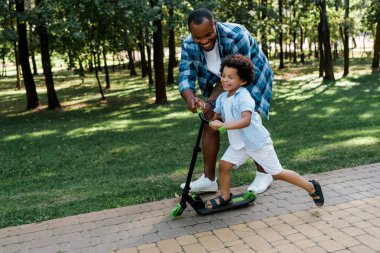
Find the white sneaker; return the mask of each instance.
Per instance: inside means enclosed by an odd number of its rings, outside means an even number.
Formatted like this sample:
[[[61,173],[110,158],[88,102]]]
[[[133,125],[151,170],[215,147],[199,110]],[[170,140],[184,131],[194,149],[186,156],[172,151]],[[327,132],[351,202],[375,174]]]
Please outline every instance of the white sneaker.
[[[257,194],[262,193],[266,191],[270,185],[272,183],[273,179],[272,175],[256,171],[256,176],[254,180],[249,186],[247,190],[248,191],[253,191],[257,193]]]
[[[216,183],[217,178],[216,177],[214,181],[209,180],[211,179],[206,178],[204,174],[202,174],[202,176],[198,179],[192,182],[190,182],[190,192],[196,192],[194,193],[205,192],[217,192],[218,188],[217,181]],[[180,186],[183,190],[185,186],[185,183],[183,183]]]

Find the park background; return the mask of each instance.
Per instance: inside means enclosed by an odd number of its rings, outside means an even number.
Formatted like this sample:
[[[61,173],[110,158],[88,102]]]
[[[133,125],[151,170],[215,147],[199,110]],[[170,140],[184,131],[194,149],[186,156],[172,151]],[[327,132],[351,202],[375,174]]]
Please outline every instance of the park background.
[[[0,4],[0,46],[1,50],[0,101],[0,227],[12,226],[94,211],[175,197],[180,194],[179,184],[185,180],[200,120],[188,111],[178,92],[177,81],[181,41],[188,35],[186,19],[191,10],[203,6],[212,9],[217,20],[243,24],[254,36],[267,56],[275,74],[270,120],[263,123],[271,133],[278,155],[283,166],[301,173],[315,173],[380,161],[380,86],[379,61],[380,39],[380,3],[376,0],[314,0],[178,1],[86,0],[80,1],[2,0]],[[249,162],[233,174],[233,186],[249,185],[254,176],[254,165]],[[199,158],[196,175],[202,172],[202,162]],[[226,148],[226,138],[223,138],[221,150]]]

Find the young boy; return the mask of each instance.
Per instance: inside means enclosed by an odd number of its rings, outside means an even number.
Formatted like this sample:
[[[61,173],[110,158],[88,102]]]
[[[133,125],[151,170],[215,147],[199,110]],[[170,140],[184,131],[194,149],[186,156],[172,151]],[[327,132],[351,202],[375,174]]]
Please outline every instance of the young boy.
[[[255,103],[247,89],[244,86],[253,80],[253,64],[249,59],[241,55],[233,55],[225,58],[221,65],[221,82],[225,92],[220,95],[216,102],[213,119],[210,124],[213,129],[216,130],[221,127],[226,128],[230,145],[219,162],[219,175],[221,194],[216,198],[206,202],[207,208],[212,209],[219,208],[230,203],[232,194],[230,193],[231,175],[231,171],[234,166],[241,166],[250,156],[264,168],[265,172],[272,175],[274,179],[281,180],[288,182],[302,188],[308,192],[318,207],[324,205],[324,198],[320,184],[315,180],[308,181],[294,171],[283,169],[278,159],[269,133],[262,123],[260,116],[255,110]],[[218,119],[222,118],[223,122]]]

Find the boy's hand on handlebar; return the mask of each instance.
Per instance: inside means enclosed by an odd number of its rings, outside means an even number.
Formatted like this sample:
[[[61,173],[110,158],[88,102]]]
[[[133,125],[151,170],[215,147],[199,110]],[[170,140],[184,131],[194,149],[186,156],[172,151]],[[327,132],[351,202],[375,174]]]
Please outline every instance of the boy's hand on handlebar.
[[[221,127],[224,127],[224,123],[218,120],[213,120],[215,121],[211,121],[210,124],[209,124],[212,129],[217,130]]]

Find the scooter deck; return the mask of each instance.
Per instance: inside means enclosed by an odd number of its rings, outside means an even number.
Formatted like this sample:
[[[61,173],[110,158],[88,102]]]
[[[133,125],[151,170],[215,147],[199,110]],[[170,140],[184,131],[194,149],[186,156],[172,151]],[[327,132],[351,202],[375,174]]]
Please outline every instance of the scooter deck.
[[[232,198],[231,202],[229,204],[219,208],[213,209],[204,208],[196,209],[197,213],[201,215],[205,215],[214,213],[227,210],[229,209],[233,209],[246,206],[253,202],[256,199],[254,198],[244,198],[244,195],[246,194],[239,194],[237,195],[233,195]]]

